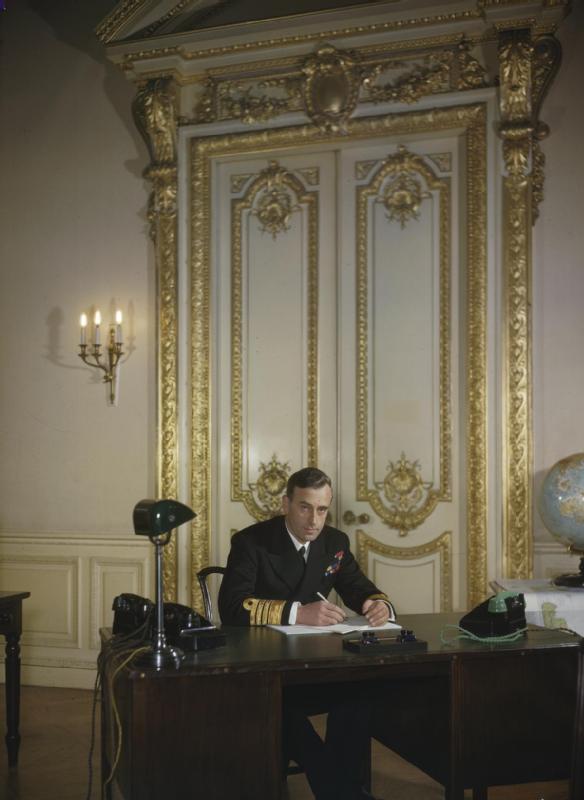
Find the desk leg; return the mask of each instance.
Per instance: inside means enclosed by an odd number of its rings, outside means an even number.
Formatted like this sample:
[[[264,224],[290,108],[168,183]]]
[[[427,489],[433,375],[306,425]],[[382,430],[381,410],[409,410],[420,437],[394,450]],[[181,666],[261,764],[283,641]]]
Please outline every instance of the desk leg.
[[[578,673],[576,703],[573,740],[572,763],[572,768],[570,786],[570,800],[578,800],[584,796],[584,651],[583,646],[581,643],[578,659]]]
[[[5,679],[7,731],[5,739],[8,753],[8,763],[10,767],[16,766],[18,758],[18,751],[20,742],[19,727],[20,692],[20,659],[19,634],[6,634],[6,641]]]
[[[445,787],[445,800],[464,800],[464,790],[462,774],[463,754],[463,691],[462,668],[459,660],[455,655],[451,661],[450,672],[450,781]]]

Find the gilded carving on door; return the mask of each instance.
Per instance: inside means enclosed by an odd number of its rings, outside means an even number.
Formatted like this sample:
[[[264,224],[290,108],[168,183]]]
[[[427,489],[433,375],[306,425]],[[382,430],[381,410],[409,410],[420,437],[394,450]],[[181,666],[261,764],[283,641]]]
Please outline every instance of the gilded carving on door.
[[[316,464],[318,459],[317,383],[318,379],[317,343],[318,331],[318,192],[307,191],[301,179],[276,161],[272,160],[264,170],[238,185],[244,196],[231,201],[231,436],[231,496],[233,500],[241,502],[252,517],[258,520],[266,519],[278,513],[285,483],[291,470],[288,462],[279,462],[274,454],[268,465],[260,463],[260,477],[244,486],[244,437],[243,430],[245,353],[250,351],[244,345],[244,246],[245,228],[255,219],[261,230],[275,239],[286,234],[292,214],[304,214],[308,232],[306,240],[307,256],[307,356],[306,368],[307,450],[309,464]],[[314,181],[318,170],[310,170],[301,176]],[[275,493],[276,485],[280,494]]]
[[[388,156],[367,175],[369,182],[357,189],[357,265],[358,411],[357,461],[358,465],[358,499],[367,501],[381,520],[404,536],[422,524],[434,510],[438,502],[451,499],[451,458],[450,299],[450,236],[451,218],[449,177],[438,177],[425,158],[408,151],[406,147],[399,146],[396,153]],[[369,475],[369,425],[370,403],[369,390],[372,377],[368,366],[370,362],[369,319],[371,305],[369,284],[371,231],[373,224],[373,204],[380,203],[385,208],[388,220],[398,222],[401,230],[418,219],[421,204],[432,197],[434,192],[439,206],[439,328],[440,468],[440,485],[434,488],[433,482],[422,478],[421,467],[417,460],[409,461],[404,454],[394,462],[389,458],[387,472],[383,479],[371,482]],[[397,264],[396,269],[408,268]]]

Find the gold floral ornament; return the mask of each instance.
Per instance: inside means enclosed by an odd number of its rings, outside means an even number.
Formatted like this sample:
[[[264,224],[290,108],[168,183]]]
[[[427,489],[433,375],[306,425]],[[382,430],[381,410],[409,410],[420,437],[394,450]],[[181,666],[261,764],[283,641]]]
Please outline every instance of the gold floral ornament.
[[[252,213],[257,215],[260,222],[262,231],[268,231],[275,240],[278,233],[282,233],[290,228],[290,218],[293,211],[298,210],[299,206],[293,205],[290,196],[286,190],[282,188],[274,188],[266,190],[258,202],[258,208],[253,210]]]
[[[408,221],[419,218],[419,211],[423,199],[431,197],[430,193],[423,190],[419,181],[410,173],[402,171],[392,181],[387,184],[383,196],[376,201],[383,203],[386,210],[388,219],[392,221],[399,221],[402,230]]]
[[[405,536],[411,530],[419,526],[432,512],[436,506],[439,498],[437,491],[432,488],[433,482],[423,482],[418,461],[410,462],[402,451],[400,459],[395,463],[390,461],[388,465],[388,471],[383,481],[374,483],[377,489],[382,491],[389,505],[389,509],[384,505],[377,493],[372,493],[369,498],[373,508],[388,526],[398,530],[400,536]]]
[[[250,212],[258,217],[262,232],[270,232],[274,240],[279,233],[287,231],[290,227],[290,218],[293,212],[300,210],[300,206],[293,203],[290,194],[283,181],[287,171],[280,167],[276,161],[271,161],[265,173],[267,177],[266,189],[260,194],[255,208]]]
[[[277,455],[273,454],[272,458],[268,464],[260,463],[260,475],[256,483],[250,483],[248,488],[257,495],[258,505],[265,518],[271,518],[281,513],[282,497],[285,491],[290,471],[289,463],[280,463],[277,459]]]

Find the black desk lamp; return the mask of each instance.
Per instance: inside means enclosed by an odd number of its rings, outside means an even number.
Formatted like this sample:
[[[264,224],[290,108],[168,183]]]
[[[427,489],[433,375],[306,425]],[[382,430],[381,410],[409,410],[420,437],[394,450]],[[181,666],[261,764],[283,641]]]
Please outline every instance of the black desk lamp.
[[[182,651],[167,644],[164,625],[163,589],[162,582],[162,560],[163,548],[170,540],[172,530],[186,522],[193,519],[196,515],[191,509],[175,500],[168,499],[156,500],[144,499],[137,503],[133,511],[133,521],[135,533],[139,535],[146,535],[156,547],[156,603],[156,624],[151,649],[136,659],[136,666],[151,666],[159,670],[172,665],[178,668],[183,657]]]

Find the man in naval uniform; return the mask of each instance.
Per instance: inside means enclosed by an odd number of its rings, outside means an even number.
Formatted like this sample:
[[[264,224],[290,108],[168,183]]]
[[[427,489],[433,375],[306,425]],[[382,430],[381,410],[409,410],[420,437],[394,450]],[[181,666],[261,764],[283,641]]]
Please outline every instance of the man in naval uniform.
[[[325,473],[315,468],[303,468],[289,478],[283,504],[284,515],[253,525],[233,535],[226,571],[219,594],[219,609],[223,625],[309,625],[324,626],[342,622],[346,615],[342,608],[325,599],[334,588],[349,608],[367,617],[370,625],[378,627],[394,617],[390,601],[363,573],[352,555],[347,534],[325,524],[332,499],[331,481]],[[358,800],[371,796],[361,787],[361,771],[364,754],[368,752],[371,702],[355,685],[337,684],[328,688],[320,686],[290,687],[286,690],[283,706],[285,755],[298,763],[304,770],[317,800]],[[313,727],[307,715],[328,711],[327,732],[324,743]]]

